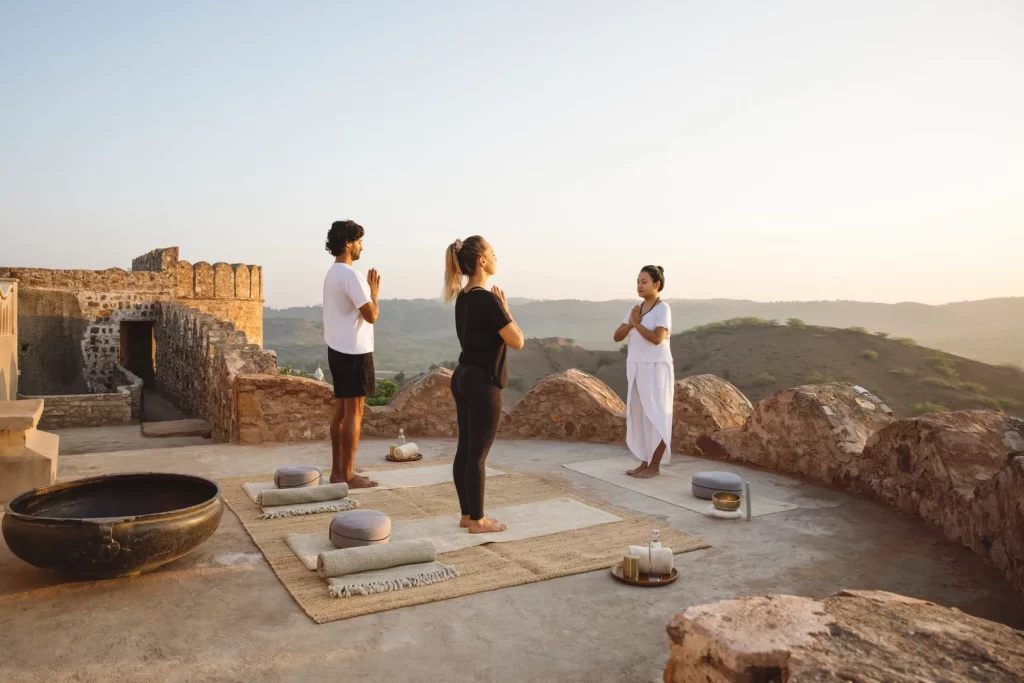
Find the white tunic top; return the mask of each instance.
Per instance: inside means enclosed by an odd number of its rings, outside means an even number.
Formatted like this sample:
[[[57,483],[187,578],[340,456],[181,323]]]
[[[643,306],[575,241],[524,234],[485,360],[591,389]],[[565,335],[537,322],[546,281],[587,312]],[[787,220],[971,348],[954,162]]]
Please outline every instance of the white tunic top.
[[[668,337],[660,344],[653,344],[643,338],[636,329],[631,329],[628,335],[628,347],[627,362],[659,362],[671,364],[673,361]],[[672,324],[670,306],[664,302],[659,302],[649,311],[643,314],[640,325],[652,331],[663,326],[671,335]],[[623,322],[628,325],[632,308],[627,313]]]
[[[365,276],[346,264],[333,263],[324,279],[323,313],[324,339],[328,346],[338,352],[346,354],[359,355],[374,352],[374,326],[363,319],[359,309],[371,300],[371,293]]]

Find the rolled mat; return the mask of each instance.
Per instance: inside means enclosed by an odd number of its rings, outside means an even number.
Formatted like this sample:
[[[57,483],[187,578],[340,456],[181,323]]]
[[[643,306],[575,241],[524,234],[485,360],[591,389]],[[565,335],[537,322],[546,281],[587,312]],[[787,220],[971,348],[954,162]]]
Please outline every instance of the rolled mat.
[[[260,492],[258,504],[264,507],[322,502],[342,499],[348,497],[349,489],[347,484],[343,482],[312,487],[281,489],[267,489]]]
[[[403,565],[433,562],[436,558],[436,551],[433,543],[428,540],[415,540],[343,549],[320,553],[317,558],[317,570],[320,577],[325,579],[363,572],[387,569]]]

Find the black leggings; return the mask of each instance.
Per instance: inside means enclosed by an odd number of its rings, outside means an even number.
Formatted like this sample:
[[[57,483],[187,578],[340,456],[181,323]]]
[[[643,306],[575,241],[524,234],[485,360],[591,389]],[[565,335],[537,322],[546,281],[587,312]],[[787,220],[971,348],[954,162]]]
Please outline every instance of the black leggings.
[[[451,388],[457,407],[458,433],[458,445],[453,467],[453,476],[458,495],[462,515],[467,515],[474,521],[484,518],[485,461],[496,435],[502,414],[502,396],[500,388],[489,378],[487,372],[477,367],[460,364],[452,375]]]

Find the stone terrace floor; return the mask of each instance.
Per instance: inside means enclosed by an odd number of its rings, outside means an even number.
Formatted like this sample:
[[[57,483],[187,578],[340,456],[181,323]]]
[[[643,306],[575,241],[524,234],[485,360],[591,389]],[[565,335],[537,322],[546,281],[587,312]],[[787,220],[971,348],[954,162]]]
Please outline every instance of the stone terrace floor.
[[[669,653],[665,628],[674,613],[692,605],[748,594],[784,593],[823,598],[843,588],[881,589],[924,599],[1019,628],[1024,627],[1022,600],[1007,583],[965,548],[883,506],[768,472],[746,471],[755,491],[804,506],[797,510],[741,521],[722,522],[564,469],[561,464],[626,454],[624,447],[530,441],[497,442],[488,463],[506,469],[551,474],[619,508],[649,515],[708,541],[714,547],[676,557],[681,577],[673,586],[648,590],[625,587],[600,571],[316,626],[298,607],[229,509],[217,533],[194,553],[151,574],[115,581],[64,583],[19,561],[0,542],[0,681],[341,681],[659,681]],[[61,456],[60,479],[128,471],[182,471],[217,478],[265,474],[284,464],[329,464],[329,446],[323,442],[259,447],[196,443],[177,447]],[[85,451],[91,444],[136,444],[132,433],[61,434]],[[427,459],[453,456],[455,443],[445,440],[418,441]],[[386,443],[370,440],[361,446],[359,465],[381,463]]]

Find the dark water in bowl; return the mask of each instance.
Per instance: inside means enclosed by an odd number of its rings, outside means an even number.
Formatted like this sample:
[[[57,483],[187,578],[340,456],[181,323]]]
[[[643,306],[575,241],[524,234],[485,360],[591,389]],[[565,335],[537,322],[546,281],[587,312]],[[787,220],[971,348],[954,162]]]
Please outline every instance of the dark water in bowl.
[[[40,517],[74,519],[117,517],[131,517],[168,512],[191,507],[208,501],[217,495],[217,487],[210,482],[182,476],[159,474],[146,475],[116,475],[99,480],[70,483],[11,505],[13,512]]]

